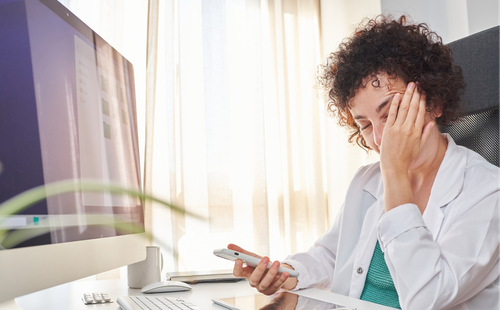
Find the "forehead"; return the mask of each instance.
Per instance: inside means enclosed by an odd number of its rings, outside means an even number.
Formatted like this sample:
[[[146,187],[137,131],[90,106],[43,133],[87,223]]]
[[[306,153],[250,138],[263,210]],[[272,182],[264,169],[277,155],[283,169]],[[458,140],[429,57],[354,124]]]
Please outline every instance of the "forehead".
[[[374,76],[365,77],[362,84],[356,91],[354,96],[349,102],[349,106],[351,109],[356,109],[366,105],[367,103],[371,105],[376,105],[379,101],[388,96],[393,95],[396,93],[404,93],[407,84],[401,79],[397,77],[389,77],[386,73],[381,73]]]

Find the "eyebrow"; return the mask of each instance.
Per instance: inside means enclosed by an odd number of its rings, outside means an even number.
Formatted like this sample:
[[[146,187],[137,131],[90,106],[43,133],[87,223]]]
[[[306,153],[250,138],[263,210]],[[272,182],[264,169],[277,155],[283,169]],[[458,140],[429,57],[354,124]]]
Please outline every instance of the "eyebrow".
[[[378,113],[390,102],[391,102],[394,96],[395,95],[392,95],[388,97],[376,108],[376,112]],[[363,119],[367,117],[362,115],[357,115],[359,116],[354,117],[354,120]]]

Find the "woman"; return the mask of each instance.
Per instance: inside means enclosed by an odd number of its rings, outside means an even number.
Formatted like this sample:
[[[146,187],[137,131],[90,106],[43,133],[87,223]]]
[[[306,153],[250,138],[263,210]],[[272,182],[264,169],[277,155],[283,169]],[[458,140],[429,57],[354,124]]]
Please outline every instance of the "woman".
[[[402,309],[498,309],[499,261],[498,202],[499,188],[498,179],[499,169],[471,150],[458,146],[449,135],[441,134],[436,124],[444,125],[458,118],[460,93],[464,86],[461,69],[453,65],[451,52],[425,24],[408,24],[404,16],[397,20],[382,16],[361,25],[352,36],[344,41],[337,52],[331,54],[318,81],[328,96],[328,109],[337,117],[339,124],[351,130],[350,141],[380,154],[380,162],[359,169],[349,187],[343,208],[332,227],[306,252],[293,255],[280,264],[300,272],[299,278],[288,278],[288,274],[276,275],[278,261],[266,274],[265,267],[270,259],[264,257],[257,268],[243,267],[241,261],[235,262],[234,275],[246,277],[260,292],[271,294],[282,288],[288,290],[315,287]],[[247,252],[235,245],[228,245],[230,249]]]

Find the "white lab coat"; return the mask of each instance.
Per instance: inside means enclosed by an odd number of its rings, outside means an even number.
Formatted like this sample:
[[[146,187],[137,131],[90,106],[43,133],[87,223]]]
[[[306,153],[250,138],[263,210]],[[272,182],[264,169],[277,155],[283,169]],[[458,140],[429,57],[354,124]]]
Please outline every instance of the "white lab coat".
[[[367,273],[377,240],[385,254],[385,259],[398,293],[401,307],[405,310],[444,309],[463,310],[469,309],[486,310],[499,309],[499,176],[500,168],[490,164],[476,153],[466,148],[456,145],[451,136],[445,135],[448,140],[448,147],[432,188],[427,207],[423,215],[415,204],[404,204],[384,214],[384,192],[379,163],[362,167],[356,174],[349,187],[344,205],[333,226],[306,252],[290,256],[283,262],[292,265],[300,274],[296,289],[311,287],[329,289],[333,292],[359,298],[363,290]]]

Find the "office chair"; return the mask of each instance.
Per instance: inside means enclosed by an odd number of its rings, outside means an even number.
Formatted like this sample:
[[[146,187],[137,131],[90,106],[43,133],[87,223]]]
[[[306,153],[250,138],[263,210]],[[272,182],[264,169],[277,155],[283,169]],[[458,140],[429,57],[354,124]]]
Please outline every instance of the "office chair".
[[[440,126],[441,132],[449,133],[458,145],[464,146],[477,152],[492,164],[499,166],[499,91],[500,87],[499,80],[499,25],[448,44],[452,51],[455,63],[462,68],[466,87],[461,99],[464,103],[465,117],[461,120],[449,126]]]

